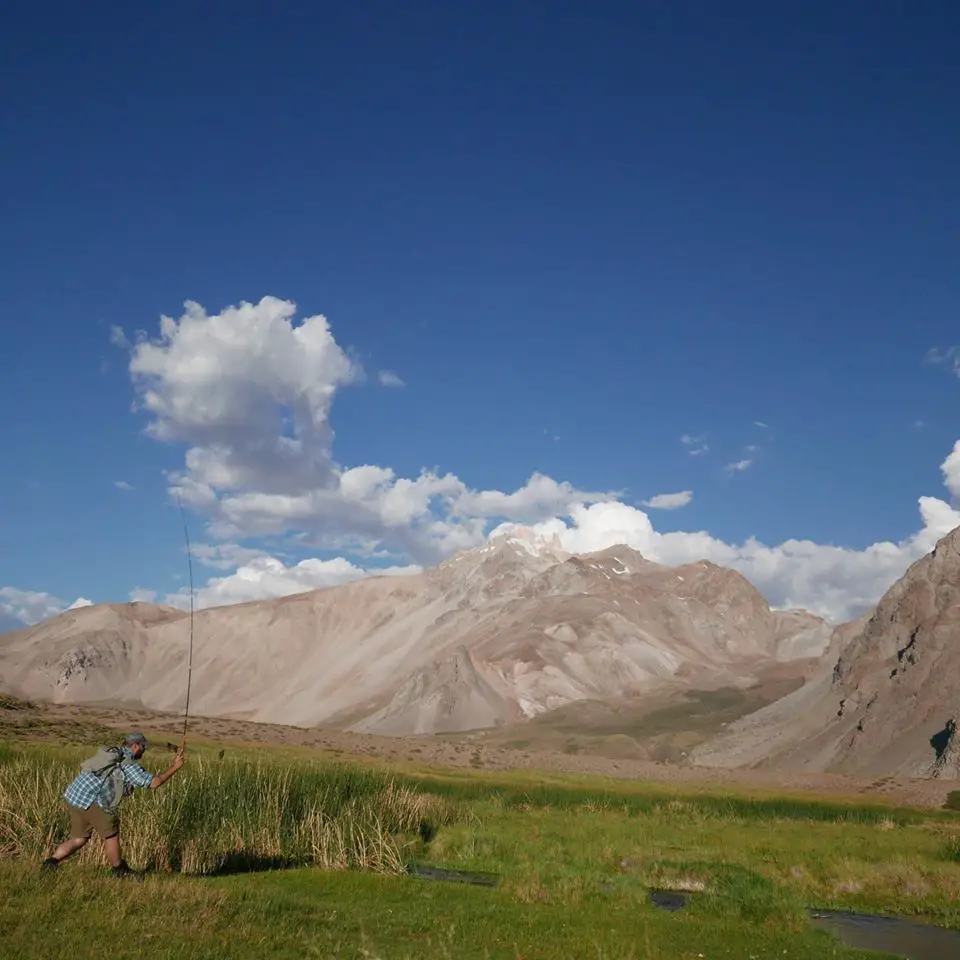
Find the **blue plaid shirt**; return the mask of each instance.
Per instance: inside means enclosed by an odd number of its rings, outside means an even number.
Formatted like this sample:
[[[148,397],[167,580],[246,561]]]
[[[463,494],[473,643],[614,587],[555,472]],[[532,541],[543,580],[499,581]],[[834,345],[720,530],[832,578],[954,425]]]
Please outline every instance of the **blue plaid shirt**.
[[[73,806],[86,811],[94,802],[105,808],[109,785],[104,779],[89,771],[81,771],[78,775],[68,786],[63,795],[64,799]],[[126,763],[120,767],[126,787],[130,790],[137,787],[149,787],[154,776],[134,761]],[[122,749],[129,760],[133,761],[133,752],[125,745]]]

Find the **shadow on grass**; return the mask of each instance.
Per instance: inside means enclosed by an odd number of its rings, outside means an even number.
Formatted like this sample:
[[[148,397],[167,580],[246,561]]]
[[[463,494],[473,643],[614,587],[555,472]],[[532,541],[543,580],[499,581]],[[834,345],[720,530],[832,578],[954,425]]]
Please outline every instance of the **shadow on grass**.
[[[488,887],[494,887],[498,885],[501,879],[499,874],[484,872],[454,870],[411,863],[406,868],[408,874],[423,879]]]
[[[198,872],[197,876],[214,877],[311,867],[316,865],[309,856],[293,857],[269,856],[248,850],[231,850],[217,854],[215,867]],[[439,827],[430,820],[421,820],[416,831],[421,855],[425,853],[439,832]],[[182,858],[179,854],[171,858],[170,870],[177,873],[184,873]]]
[[[234,850],[219,854],[215,868],[188,874],[200,878],[210,878],[234,875],[293,869],[309,866],[310,862],[304,858],[293,858],[261,855],[251,851]],[[179,858],[171,860],[169,872],[187,875]],[[147,872],[168,872],[151,870]]]
[[[263,856],[244,851],[230,851],[222,856],[215,870],[209,875],[218,876],[272,871],[296,868],[307,865],[307,860],[288,858]]]

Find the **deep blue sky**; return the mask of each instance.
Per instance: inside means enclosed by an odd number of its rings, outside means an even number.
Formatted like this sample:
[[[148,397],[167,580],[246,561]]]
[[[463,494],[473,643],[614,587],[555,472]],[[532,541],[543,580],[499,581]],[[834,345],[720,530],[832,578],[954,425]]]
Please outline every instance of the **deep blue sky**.
[[[5,322],[1,367],[0,586],[121,600],[134,584],[166,589],[181,562],[178,520],[165,501],[163,471],[182,464],[183,450],[144,438],[123,357],[107,340],[111,324],[155,333],[161,313],[178,316],[187,298],[212,311],[271,293],[329,317],[338,341],[370,367],[395,370],[408,386],[388,393],[368,385],[339,392],[332,409],[338,462],[387,464],[406,477],[429,465],[454,472],[473,487],[512,490],[536,469],[589,490],[625,488],[630,499],[690,488],[691,506],[655,517],[659,529],[703,529],[736,543],[753,534],[772,544],[793,536],[859,547],[916,530],[918,495],[944,496],[938,467],[956,438],[957,379],[923,357],[957,340],[960,135],[957,3],[670,3],[161,4],[154,7],[55,3],[7,6],[0,46],[2,165],[0,235]],[[711,454],[692,459],[678,437],[706,432]],[[752,468],[730,478],[720,468],[761,443]]]

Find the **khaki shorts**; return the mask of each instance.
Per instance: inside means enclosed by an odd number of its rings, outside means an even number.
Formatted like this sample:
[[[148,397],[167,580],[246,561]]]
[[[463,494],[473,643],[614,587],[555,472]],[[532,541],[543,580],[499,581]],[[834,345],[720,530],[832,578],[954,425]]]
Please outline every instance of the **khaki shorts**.
[[[70,838],[75,839],[89,839],[95,829],[103,841],[119,834],[115,816],[107,813],[95,802],[86,810],[81,810],[64,801],[69,814],[70,824]]]

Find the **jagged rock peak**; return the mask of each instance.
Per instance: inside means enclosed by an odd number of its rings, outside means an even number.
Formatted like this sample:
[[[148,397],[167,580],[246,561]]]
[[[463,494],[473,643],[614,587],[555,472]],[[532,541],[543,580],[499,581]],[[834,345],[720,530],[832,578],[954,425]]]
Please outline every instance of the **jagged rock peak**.
[[[561,561],[566,559],[572,555],[569,551],[565,550],[558,534],[548,536],[538,533],[528,526],[516,526],[491,536],[484,547],[479,548],[480,551],[491,551],[510,546],[523,551],[532,556],[539,557],[546,555],[552,556]]]
[[[933,736],[930,742],[935,752],[935,758],[928,773],[930,777],[955,780],[960,778],[960,737],[958,737],[956,720],[952,717],[946,723],[944,729]]]
[[[578,559],[587,562],[600,562],[611,561],[623,568],[623,572],[634,572],[640,565],[651,564],[640,552],[624,543],[615,544],[598,550],[578,552],[565,548],[559,535],[555,533],[548,535],[540,533],[527,526],[515,525],[490,535],[483,545],[457,553],[440,563],[441,567],[451,565],[465,558],[482,558],[507,551],[519,555],[543,561],[563,562],[572,559]]]

